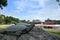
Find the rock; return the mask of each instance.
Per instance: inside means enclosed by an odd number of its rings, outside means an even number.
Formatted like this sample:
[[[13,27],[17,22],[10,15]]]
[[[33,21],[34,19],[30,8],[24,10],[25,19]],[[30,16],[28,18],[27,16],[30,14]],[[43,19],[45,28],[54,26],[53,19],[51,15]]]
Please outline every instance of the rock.
[[[57,37],[58,36],[53,35],[43,30],[43,29],[35,27],[28,34],[23,35],[23,37],[21,36],[21,38],[23,38],[23,40],[25,40],[27,38],[28,40],[60,40],[60,37]],[[25,39],[24,39],[25,38]]]
[[[40,28],[34,27],[29,33],[25,34],[20,37],[19,36],[19,40],[60,40],[60,37],[53,35],[47,32]],[[12,37],[12,39],[10,39],[11,38],[8,36],[6,37],[9,37],[9,38],[8,40],[15,40],[16,38],[17,37]]]

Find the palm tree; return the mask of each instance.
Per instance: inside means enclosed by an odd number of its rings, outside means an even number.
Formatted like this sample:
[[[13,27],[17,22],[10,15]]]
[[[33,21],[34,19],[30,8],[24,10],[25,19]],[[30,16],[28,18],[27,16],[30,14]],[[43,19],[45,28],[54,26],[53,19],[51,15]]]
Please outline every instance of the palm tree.
[[[0,8],[3,9],[3,7],[7,6],[7,0],[0,0]]]

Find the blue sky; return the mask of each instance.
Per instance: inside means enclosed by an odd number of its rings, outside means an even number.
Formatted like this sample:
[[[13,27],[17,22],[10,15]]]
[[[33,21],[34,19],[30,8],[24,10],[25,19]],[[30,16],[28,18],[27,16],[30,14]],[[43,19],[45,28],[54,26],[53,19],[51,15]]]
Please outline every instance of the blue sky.
[[[60,20],[60,7],[59,7],[57,2],[55,1],[57,0],[8,0],[8,4],[7,7],[6,7],[2,10],[2,14],[9,16],[11,16],[24,20],[29,20],[38,19],[42,21],[47,20],[45,19],[49,18],[53,20]]]

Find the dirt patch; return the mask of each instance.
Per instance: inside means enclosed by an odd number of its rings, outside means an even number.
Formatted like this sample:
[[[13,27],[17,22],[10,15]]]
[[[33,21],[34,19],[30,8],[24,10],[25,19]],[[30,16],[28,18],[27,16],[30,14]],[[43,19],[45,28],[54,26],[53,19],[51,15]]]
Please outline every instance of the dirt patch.
[[[0,28],[6,28],[12,26],[10,25],[0,25]]]

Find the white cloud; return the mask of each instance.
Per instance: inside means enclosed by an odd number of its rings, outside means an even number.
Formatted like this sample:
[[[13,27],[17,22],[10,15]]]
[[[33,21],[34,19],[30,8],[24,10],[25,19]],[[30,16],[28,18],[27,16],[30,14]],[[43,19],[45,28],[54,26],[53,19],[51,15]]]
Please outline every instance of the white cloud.
[[[14,4],[16,8],[17,9],[21,11],[25,8],[25,6],[24,2],[16,1],[15,0]]]
[[[24,8],[26,8],[27,7],[30,8],[29,10],[27,9],[26,11],[28,11],[29,14],[32,14],[32,19],[47,19],[47,18],[51,18],[52,19],[56,18],[57,19],[56,17],[59,17],[60,15],[58,15],[60,12],[59,12],[60,10],[58,10],[58,6],[55,0],[52,1],[52,0],[26,0],[26,1],[23,0],[23,1],[20,2],[20,1],[16,1],[14,2],[16,6],[16,8],[17,8],[21,10],[24,12]],[[39,7],[42,7],[42,9],[41,10],[32,10],[33,8],[39,8]],[[35,2],[37,2],[37,5],[36,4],[34,5]],[[29,18],[31,15],[30,16],[28,15],[28,17],[25,18]],[[31,9],[32,8],[32,9]],[[31,9],[31,10],[30,9]]]
[[[33,8],[36,7],[34,8],[39,7],[44,7],[45,1],[48,1],[46,0],[16,0],[15,2],[14,0],[14,5],[15,5],[17,9],[22,9],[26,7],[27,6],[29,6]],[[34,4],[35,4],[35,5],[34,6]]]
[[[60,18],[60,8],[58,8],[58,5],[55,0],[14,0],[13,4],[14,4],[16,10],[14,10],[10,11],[11,14],[10,15],[13,13],[14,16],[22,19],[26,19],[30,20],[37,19],[44,20],[48,18],[53,19],[60,19],[59,16]]]

